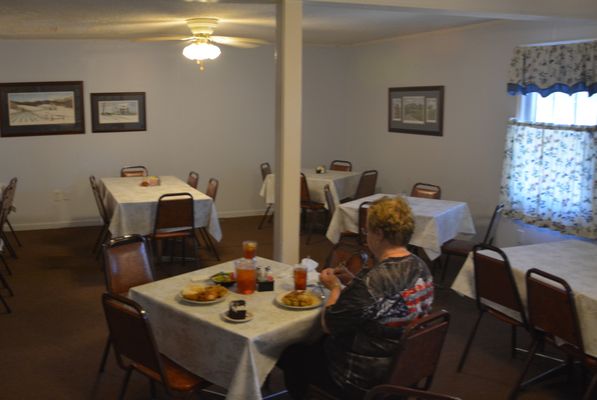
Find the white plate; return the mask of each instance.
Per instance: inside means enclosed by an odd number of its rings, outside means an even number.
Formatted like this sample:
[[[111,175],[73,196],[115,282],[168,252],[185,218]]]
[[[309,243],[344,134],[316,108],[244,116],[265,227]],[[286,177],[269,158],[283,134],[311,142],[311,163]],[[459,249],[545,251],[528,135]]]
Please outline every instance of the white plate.
[[[284,296],[294,291],[290,291],[281,293],[275,298],[275,302],[280,306],[284,308],[296,310],[307,310],[316,308],[321,306],[322,300],[319,295],[315,293],[310,291],[305,291],[308,293],[315,299],[314,303],[308,306],[293,306],[284,304],[282,300]]]
[[[246,311],[246,318],[244,319],[234,319],[229,317],[228,315],[228,311],[225,312],[221,314],[221,315],[224,320],[228,322],[235,323],[242,323],[250,321],[254,318],[253,314],[248,311]]]
[[[177,296],[180,302],[188,304],[197,305],[209,305],[218,303],[224,301],[227,296],[228,296],[229,292],[226,292],[226,294],[216,299],[208,301],[203,301],[193,300],[187,299],[182,296],[182,293],[179,293]]]

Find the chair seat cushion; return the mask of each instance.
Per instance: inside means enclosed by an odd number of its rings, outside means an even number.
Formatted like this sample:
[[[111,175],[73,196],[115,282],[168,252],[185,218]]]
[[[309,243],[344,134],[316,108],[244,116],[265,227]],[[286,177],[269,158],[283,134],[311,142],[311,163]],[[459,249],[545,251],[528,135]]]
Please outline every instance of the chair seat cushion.
[[[176,391],[185,392],[189,392],[196,389],[210,385],[209,382],[193,374],[162,354],[162,363],[171,389]],[[134,363],[133,367],[145,375],[158,382],[161,382],[161,378],[157,372],[142,365]]]
[[[454,255],[465,257],[472,251],[476,243],[472,241],[463,240],[457,239],[452,239],[443,244],[441,248],[441,252],[445,254]]]

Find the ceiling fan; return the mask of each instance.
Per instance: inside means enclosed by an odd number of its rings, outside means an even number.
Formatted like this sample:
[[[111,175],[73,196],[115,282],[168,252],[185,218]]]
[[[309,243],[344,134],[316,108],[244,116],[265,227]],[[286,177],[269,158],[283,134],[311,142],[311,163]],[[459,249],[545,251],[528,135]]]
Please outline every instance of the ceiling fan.
[[[179,35],[171,36],[161,36],[146,38],[137,39],[143,41],[181,40],[190,42],[183,50],[183,54],[186,58],[196,61],[201,71],[205,70],[203,62],[207,60],[212,60],[218,57],[221,53],[220,48],[213,43],[243,48],[253,48],[269,43],[263,40],[252,38],[224,36],[220,36],[212,35],[219,22],[219,18],[207,17],[187,19],[186,24],[192,33],[192,36]]]

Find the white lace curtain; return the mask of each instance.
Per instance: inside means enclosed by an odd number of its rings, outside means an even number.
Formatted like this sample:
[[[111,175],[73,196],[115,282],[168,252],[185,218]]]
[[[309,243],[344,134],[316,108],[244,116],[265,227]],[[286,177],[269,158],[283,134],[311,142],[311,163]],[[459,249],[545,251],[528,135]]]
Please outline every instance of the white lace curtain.
[[[546,227],[566,233],[589,238],[597,238],[597,127],[587,127],[524,123],[511,120],[508,126],[500,196],[501,200],[505,205],[505,214],[537,226]]]
[[[582,91],[588,91],[589,95],[597,93],[597,40],[585,42],[558,45],[536,46],[524,46],[516,47],[510,66],[507,90],[510,95],[538,92],[544,97],[554,92],[562,92],[570,94]]]

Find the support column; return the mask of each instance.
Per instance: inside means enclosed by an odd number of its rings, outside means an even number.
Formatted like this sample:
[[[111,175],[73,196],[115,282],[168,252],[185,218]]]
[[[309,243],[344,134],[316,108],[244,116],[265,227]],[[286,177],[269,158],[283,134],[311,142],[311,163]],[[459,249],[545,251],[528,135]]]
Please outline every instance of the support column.
[[[302,0],[278,0],[277,5],[277,63],[276,96],[276,159],[275,183],[276,193],[274,228],[274,259],[283,263],[293,264],[299,261],[300,218],[300,183],[302,120]]]

